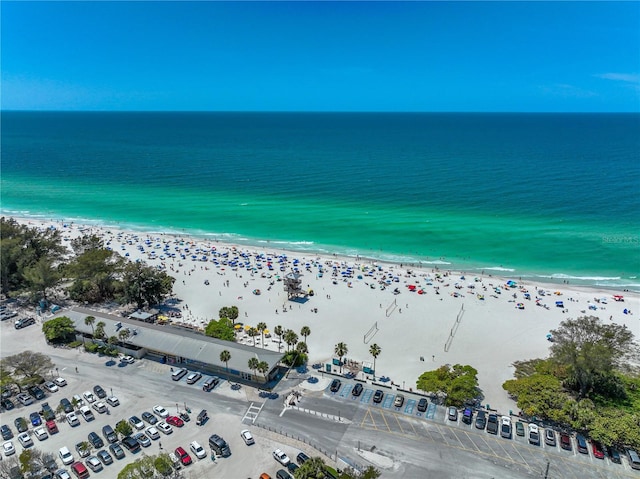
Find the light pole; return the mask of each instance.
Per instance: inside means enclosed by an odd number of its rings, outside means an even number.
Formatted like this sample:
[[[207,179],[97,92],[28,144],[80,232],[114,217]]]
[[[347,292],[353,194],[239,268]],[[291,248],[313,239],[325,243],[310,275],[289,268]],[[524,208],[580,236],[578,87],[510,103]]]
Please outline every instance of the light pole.
[[[54,368],[56,369],[56,376],[59,377],[59,371],[58,367]]]
[[[111,396],[113,396],[113,390],[114,389],[110,388]]]

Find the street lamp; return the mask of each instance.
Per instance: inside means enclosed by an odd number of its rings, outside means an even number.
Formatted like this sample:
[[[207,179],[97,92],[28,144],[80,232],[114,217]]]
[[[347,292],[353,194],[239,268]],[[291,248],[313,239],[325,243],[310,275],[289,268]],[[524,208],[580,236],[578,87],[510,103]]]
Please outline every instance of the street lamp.
[[[58,367],[54,368],[56,369],[56,376],[59,377],[59,371]]]
[[[113,396],[113,392],[112,388],[110,388],[111,396]]]

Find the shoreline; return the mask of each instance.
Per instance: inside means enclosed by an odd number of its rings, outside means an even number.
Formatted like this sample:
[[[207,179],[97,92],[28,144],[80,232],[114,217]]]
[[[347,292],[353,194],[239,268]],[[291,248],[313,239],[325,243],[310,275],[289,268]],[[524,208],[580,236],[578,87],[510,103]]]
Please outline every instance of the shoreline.
[[[547,357],[550,344],[546,336],[564,320],[588,314],[629,326],[636,337],[640,337],[640,294],[624,292],[624,302],[613,302],[613,291],[606,289],[523,281],[512,287],[507,284],[508,277],[469,275],[429,268],[420,269],[391,263],[360,261],[344,256],[302,254],[278,248],[254,248],[209,240],[200,242],[192,236],[141,232],[103,226],[14,218],[29,227],[59,228],[65,241],[89,231],[101,237],[107,247],[133,261],[140,260],[162,269],[175,278],[172,307],[183,316],[176,322],[202,329],[223,306],[238,306],[240,323],[252,327],[264,321],[271,334],[276,324],[299,333],[303,325],[311,328],[308,340],[309,364],[331,361],[336,343],[345,342],[348,346],[347,359],[363,363],[373,363],[369,350],[374,342],[383,349],[376,361],[376,377],[386,376],[402,389],[411,389],[422,372],[448,364],[469,364],[478,370],[478,380],[484,396],[482,402],[503,413],[518,409],[500,385],[513,377],[513,361]],[[277,276],[291,271],[297,265],[301,271],[304,290],[312,289],[315,295],[298,302],[289,301]],[[274,335],[252,339],[241,329],[236,338],[241,344],[278,350],[280,343]],[[185,248],[207,250],[209,254],[206,262],[185,252]],[[161,253],[149,254],[153,250],[177,252],[172,258]],[[562,309],[555,306],[556,300],[564,301]],[[235,267],[227,261],[232,258],[238,258]],[[269,257],[274,271],[267,267]]]
[[[548,285],[549,288],[560,287],[574,287],[640,294],[640,280],[630,277],[590,275],[580,276],[564,273],[542,273],[517,269],[498,265],[488,266],[473,262],[463,264],[455,260],[448,260],[444,257],[437,259],[415,257],[408,255],[381,252],[377,256],[373,251],[357,250],[338,246],[332,252],[329,246],[319,245],[312,241],[303,241],[289,242],[281,240],[250,238],[234,233],[219,233],[170,227],[162,229],[154,228],[150,225],[82,218],[65,218],[60,216],[45,214],[17,214],[13,211],[0,211],[0,215],[13,218],[23,223],[28,222],[77,225],[87,228],[112,229],[147,235],[157,235],[189,238],[195,241],[220,243],[224,245],[250,249],[284,251],[290,254],[337,258],[349,261],[376,263],[399,266],[409,266],[415,269],[432,269],[449,272],[453,274],[464,274],[486,276],[505,280],[514,279],[525,282]],[[616,280],[623,282],[615,285]],[[609,281],[614,284],[602,284]]]

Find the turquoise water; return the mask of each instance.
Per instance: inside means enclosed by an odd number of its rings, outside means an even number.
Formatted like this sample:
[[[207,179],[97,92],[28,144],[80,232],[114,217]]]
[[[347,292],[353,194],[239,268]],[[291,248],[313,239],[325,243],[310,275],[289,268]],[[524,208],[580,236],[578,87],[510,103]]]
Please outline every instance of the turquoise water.
[[[70,113],[2,112],[2,213],[116,224],[142,230],[183,232],[254,245],[270,244],[289,249],[358,255],[400,262],[430,263],[457,270],[496,270],[515,277],[541,277],[558,281],[640,289],[640,194],[640,116],[632,114],[414,114],[179,113]]]

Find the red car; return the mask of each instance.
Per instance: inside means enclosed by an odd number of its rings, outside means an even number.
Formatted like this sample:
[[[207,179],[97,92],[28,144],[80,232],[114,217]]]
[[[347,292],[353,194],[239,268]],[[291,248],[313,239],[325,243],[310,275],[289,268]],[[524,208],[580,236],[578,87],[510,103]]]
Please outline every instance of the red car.
[[[181,427],[184,425],[184,421],[180,418],[176,416],[169,416],[164,420],[169,424],[177,427]]]
[[[592,451],[595,458],[600,459],[604,459],[604,451],[602,445],[597,441],[592,441]]]
[[[191,456],[181,447],[179,447],[175,449],[175,454],[180,458],[181,462],[184,466],[190,465],[192,462]]]

